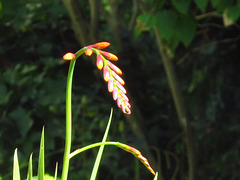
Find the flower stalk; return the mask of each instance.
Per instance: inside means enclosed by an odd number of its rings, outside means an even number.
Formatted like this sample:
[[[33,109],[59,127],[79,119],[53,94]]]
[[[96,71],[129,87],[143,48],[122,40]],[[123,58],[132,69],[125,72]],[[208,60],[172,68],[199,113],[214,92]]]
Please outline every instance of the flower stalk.
[[[103,145],[113,145],[118,147],[126,151],[131,153],[141,161],[147,168],[152,174],[156,175],[156,173],[151,167],[147,159],[142,155],[140,151],[131,146],[118,142],[98,142],[84,147],[76,150],[69,154],[69,159],[70,159],[78,154],[90,149]]]
[[[117,105],[122,109],[123,113],[130,114],[131,112],[130,110],[131,106],[129,100],[125,94],[127,93],[126,89],[122,86],[126,83],[120,76],[122,72],[119,68],[109,61],[110,60],[115,61],[119,60],[117,56],[111,53],[105,51],[99,50],[107,47],[111,44],[107,42],[101,42],[95,44],[84,47],[75,53],[76,54],[70,53],[66,53],[62,58],[67,61],[71,61],[70,63],[67,80],[66,97],[66,138],[64,155],[63,162],[62,180],[67,180],[69,168],[69,162],[71,157],[70,155],[71,147],[72,125],[72,83],[75,64],[78,57],[84,53],[88,56],[91,56],[94,52],[97,56],[97,60],[96,64],[99,70],[103,70],[103,77],[106,82],[108,82],[108,91],[113,93],[113,99],[117,101]]]

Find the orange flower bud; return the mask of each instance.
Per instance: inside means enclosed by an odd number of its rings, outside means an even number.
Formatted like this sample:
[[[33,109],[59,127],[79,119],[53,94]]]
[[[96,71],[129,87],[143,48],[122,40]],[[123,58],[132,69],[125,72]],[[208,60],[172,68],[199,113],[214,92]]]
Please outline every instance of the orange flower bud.
[[[105,51],[99,50],[100,53],[104,56],[110,60],[117,61],[118,59],[119,58],[115,55],[111,53]]]
[[[121,84],[124,85],[125,83],[125,81],[113,71],[112,70],[112,74],[115,79]]]
[[[117,104],[119,108],[121,108],[122,102],[122,100],[120,96],[118,96],[117,99]]]
[[[120,90],[120,94],[126,102],[129,102],[129,98],[121,91]]]
[[[117,100],[118,95],[118,91],[117,87],[114,87],[113,89],[112,96],[113,94],[113,99],[116,100]]]
[[[85,53],[87,56],[91,56],[93,54],[93,50],[90,48],[88,48],[85,52]]]
[[[64,60],[68,61],[73,59],[77,56],[75,54],[68,52],[70,53],[66,53],[63,57],[63,61]]]
[[[117,81],[116,82],[117,86],[125,95],[127,93],[126,89]]]
[[[108,83],[108,90],[110,93],[113,92],[114,83],[113,82],[113,77],[110,77]]]
[[[111,45],[110,44],[109,42],[100,42],[96,44],[99,46],[98,49],[103,49]]]
[[[99,70],[102,70],[103,66],[104,63],[101,55],[97,55],[97,59],[96,64]]]
[[[131,106],[129,102],[125,100],[124,99],[124,104],[129,108],[131,108]]]
[[[101,42],[91,45],[87,46],[90,47],[98,49],[103,49],[109,46],[111,44],[108,42]]]
[[[131,110],[126,106],[125,105],[123,109],[123,105],[122,108],[123,113],[127,114],[131,114]]]
[[[107,63],[110,68],[117,73],[117,74],[122,75],[122,72],[120,68],[119,68],[115,65],[114,64],[107,60]]]
[[[110,75],[109,71],[108,66],[104,66],[103,71],[103,77],[106,82],[110,81],[109,80]]]
[[[151,173],[155,175],[156,173],[155,172],[151,167],[147,159],[143,156],[141,155],[143,154],[141,154],[137,156],[144,165],[149,169]]]

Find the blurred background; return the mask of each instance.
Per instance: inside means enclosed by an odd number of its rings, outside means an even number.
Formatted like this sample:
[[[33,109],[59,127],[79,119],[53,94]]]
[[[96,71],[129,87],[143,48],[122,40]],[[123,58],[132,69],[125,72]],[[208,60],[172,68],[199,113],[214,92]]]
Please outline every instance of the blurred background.
[[[60,162],[59,171],[61,173],[65,131],[65,87],[69,62],[62,61],[62,56],[67,52],[75,52],[84,46],[106,40],[112,44],[107,50],[119,56],[119,60],[115,64],[121,68],[132,107],[132,115],[125,116],[112,99],[112,95],[107,92],[107,85],[102,78],[102,72],[96,69],[94,54],[90,59],[84,55],[77,60],[74,77],[73,88],[73,150],[101,140],[109,117],[111,106],[114,110],[112,124],[109,134],[108,140],[117,141],[131,145],[139,149],[158,173],[161,180],[233,180],[240,179],[240,124],[239,120],[240,98],[239,68],[240,28],[238,19],[240,15],[240,1],[228,0],[128,0],[91,0],[87,1],[73,0],[0,0],[0,178],[12,179],[12,164],[14,149],[18,148],[22,177],[26,178],[28,158],[33,151],[34,163],[34,174],[37,174],[37,161],[41,130],[45,125],[46,172],[53,175],[56,161]],[[115,179],[153,179],[153,175],[137,160],[130,154],[112,146],[105,148],[98,178],[106,180]],[[89,179],[98,149],[93,149],[72,159],[70,167],[69,179]]]

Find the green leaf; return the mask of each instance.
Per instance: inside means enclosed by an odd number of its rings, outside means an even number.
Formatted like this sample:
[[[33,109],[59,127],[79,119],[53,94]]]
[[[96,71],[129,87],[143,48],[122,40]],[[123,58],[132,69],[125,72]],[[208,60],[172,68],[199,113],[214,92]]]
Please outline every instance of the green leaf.
[[[233,5],[233,0],[212,0],[211,2],[213,7],[216,8],[218,13],[222,13],[227,7],[228,9],[228,7]]]
[[[25,109],[20,106],[16,109],[17,110],[12,111],[9,116],[16,121],[18,129],[19,129],[20,133],[24,138],[31,127],[33,123],[33,121],[31,117],[30,118],[30,113],[25,110]]]
[[[178,16],[176,12],[172,10],[162,10],[164,11],[160,11],[156,16],[156,26],[159,30],[163,38],[167,39],[168,40],[172,38],[175,33],[175,31],[178,19]]]
[[[28,172],[27,176],[27,180],[32,180],[33,173],[32,170],[33,172],[32,167],[32,154],[31,154],[29,159]]]
[[[192,0],[172,0],[172,3],[173,5],[179,12],[183,14],[187,14],[187,12],[188,12],[191,1]]]
[[[205,12],[208,2],[208,0],[194,0],[199,9],[203,12]]]
[[[240,15],[240,8],[237,6],[231,6],[226,9],[225,10],[223,14],[224,25],[227,26],[225,25],[230,25],[227,23],[227,19],[229,21],[232,21],[232,24],[236,22],[238,19]]]
[[[0,84],[0,104],[6,104],[9,100],[12,93],[12,91],[8,92],[6,86],[4,84]]]
[[[38,180],[44,180],[45,169],[44,156],[44,128],[43,126],[42,133],[40,146],[39,155],[38,174]]]
[[[58,167],[58,163],[57,161],[55,169],[55,173],[54,180],[57,180],[57,175]]]
[[[20,180],[20,173],[19,164],[18,160],[17,149],[15,149],[14,156],[13,172],[13,180]]]
[[[196,25],[197,25],[195,21],[192,17],[188,16],[183,16],[179,22],[178,20],[178,24],[176,28],[176,34],[179,39],[179,40],[183,42],[185,46],[188,46],[192,41],[195,35],[196,29]]]
[[[90,180],[95,180],[96,178],[100,163],[104,148],[104,145],[101,145],[99,149],[98,154],[96,158],[94,166],[92,172]],[[113,110],[112,108],[111,110],[110,116],[109,118],[107,127],[105,131],[104,136],[102,140],[102,142],[106,142],[106,141],[110,127],[112,118]]]

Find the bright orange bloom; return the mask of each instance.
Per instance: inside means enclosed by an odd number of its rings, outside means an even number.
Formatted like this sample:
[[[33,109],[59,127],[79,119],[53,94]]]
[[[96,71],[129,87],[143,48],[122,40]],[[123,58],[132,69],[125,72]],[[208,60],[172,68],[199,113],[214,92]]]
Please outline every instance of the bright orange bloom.
[[[106,82],[110,81],[109,80],[110,75],[109,71],[108,66],[104,66],[103,71],[103,77]]]
[[[111,44],[108,42],[101,42],[91,45],[87,46],[90,47],[98,49],[103,49],[109,46]]]
[[[107,63],[110,68],[117,73],[117,74],[122,75],[122,72],[120,68],[119,68],[115,65],[114,64],[107,60]]]
[[[96,64],[99,70],[102,70],[104,63],[101,55],[97,55],[97,59]]]
[[[110,60],[117,61],[118,59],[119,58],[115,55],[111,53],[105,51],[99,50],[100,53],[108,59]]]
[[[91,56],[93,54],[93,50],[90,48],[88,48],[85,52],[85,53],[87,56]]]
[[[64,60],[68,61],[73,59],[77,56],[75,54],[68,52],[70,53],[66,53],[63,57],[63,61]]]

